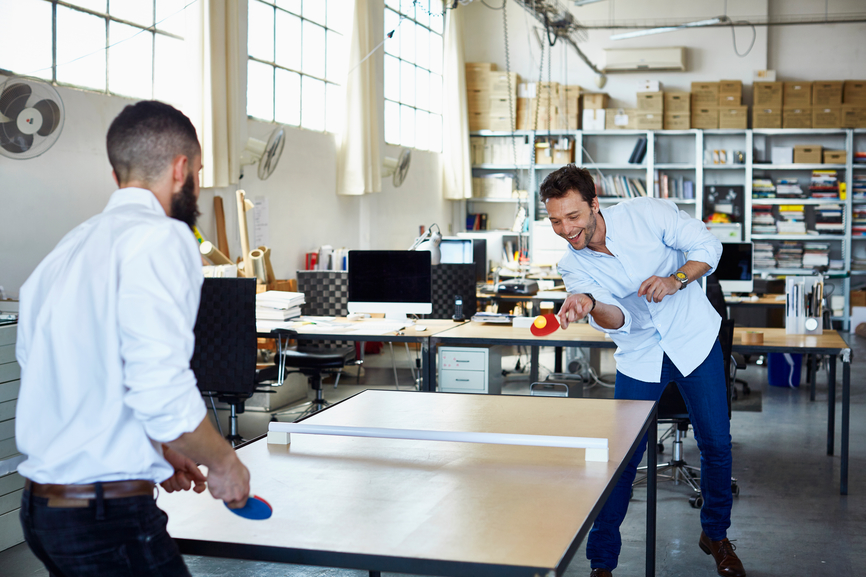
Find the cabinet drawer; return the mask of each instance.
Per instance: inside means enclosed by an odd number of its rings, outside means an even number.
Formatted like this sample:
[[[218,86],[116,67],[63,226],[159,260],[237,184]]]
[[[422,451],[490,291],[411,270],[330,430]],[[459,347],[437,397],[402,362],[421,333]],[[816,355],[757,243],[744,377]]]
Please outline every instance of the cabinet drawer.
[[[439,370],[457,369],[483,371],[487,369],[487,349],[450,348],[442,348],[440,351],[440,361]]]
[[[439,390],[443,392],[487,392],[486,373],[483,371],[447,371],[440,371],[439,386]]]

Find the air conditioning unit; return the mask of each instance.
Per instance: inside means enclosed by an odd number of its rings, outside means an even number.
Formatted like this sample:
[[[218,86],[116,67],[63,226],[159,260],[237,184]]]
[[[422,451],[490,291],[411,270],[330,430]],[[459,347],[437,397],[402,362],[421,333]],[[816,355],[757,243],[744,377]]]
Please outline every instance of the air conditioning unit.
[[[605,72],[652,71],[685,71],[685,47],[659,47],[653,48],[604,49],[606,60],[603,70]]]

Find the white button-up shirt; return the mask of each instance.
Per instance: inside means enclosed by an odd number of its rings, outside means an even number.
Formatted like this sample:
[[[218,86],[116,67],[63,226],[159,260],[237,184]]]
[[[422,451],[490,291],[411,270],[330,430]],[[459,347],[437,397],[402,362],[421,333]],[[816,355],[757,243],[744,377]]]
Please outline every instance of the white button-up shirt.
[[[128,187],[114,192],[103,212],[70,231],[36,269],[21,289],[16,355],[22,371],[16,418],[17,445],[26,458],[17,471],[34,482],[72,484],[138,479],[160,482],[173,474],[173,469],[162,456],[162,444],[196,428],[207,414],[190,365],[202,279],[201,261],[194,236],[186,224],[167,216],[151,191]]]
[[[602,211],[606,228],[605,244],[612,256],[586,248],[577,250],[570,246],[558,266],[569,293],[591,293],[597,301],[616,306],[622,310],[625,320],[621,328],[614,330],[603,329],[590,317],[590,323],[596,328],[608,333],[618,346],[615,356],[618,371],[635,379],[648,382],[659,382],[663,355],[667,355],[683,375],[688,375],[706,359],[718,335],[721,319],[706,297],[699,283],[691,282],[682,290],[656,303],[636,295],[641,283],[652,276],[666,277],[677,271],[687,260],[704,262],[711,267],[710,274],[718,264],[722,249],[720,241],[708,231],[703,223],[678,210],[672,201],[644,197],[621,202]]]

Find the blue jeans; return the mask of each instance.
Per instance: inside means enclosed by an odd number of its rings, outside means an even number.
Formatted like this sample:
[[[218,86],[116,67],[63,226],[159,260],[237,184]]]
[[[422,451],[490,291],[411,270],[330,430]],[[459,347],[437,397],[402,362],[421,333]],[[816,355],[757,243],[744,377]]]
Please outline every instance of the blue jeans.
[[[97,576],[167,576],[190,577],[189,572],[175,543],[166,531],[167,515],[157,507],[153,498],[149,496],[91,500],[89,507],[75,508],[48,507],[48,499],[33,496],[26,489],[23,494],[20,516],[26,542],[34,553],[46,567],[52,577]]]
[[[729,527],[732,503],[731,482],[732,461],[730,427],[724,369],[721,348],[717,341],[705,361],[687,377],[683,376],[668,357],[664,356],[659,382],[643,382],[616,372],[615,399],[647,400],[658,401],[668,382],[676,382],[685,402],[701,456],[701,491],[704,502],[700,515],[703,530],[712,541],[723,540]],[[646,449],[647,436],[645,435],[596,519],[588,537],[586,553],[592,568],[616,569],[621,548],[621,539],[619,528],[626,514],[636,470]]]

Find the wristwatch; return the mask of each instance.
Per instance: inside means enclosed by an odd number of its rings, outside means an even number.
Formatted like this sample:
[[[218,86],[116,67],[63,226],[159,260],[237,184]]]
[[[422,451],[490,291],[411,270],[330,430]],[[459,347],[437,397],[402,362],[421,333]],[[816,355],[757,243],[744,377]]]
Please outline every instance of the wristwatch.
[[[592,302],[592,307],[588,314],[593,312],[594,308],[596,308],[596,304],[597,304],[596,300],[591,293],[584,293]]]
[[[689,281],[688,276],[683,272],[678,270],[678,271],[671,275],[672,276],[681,283],[679,290],[683,290],[686,286]]]

